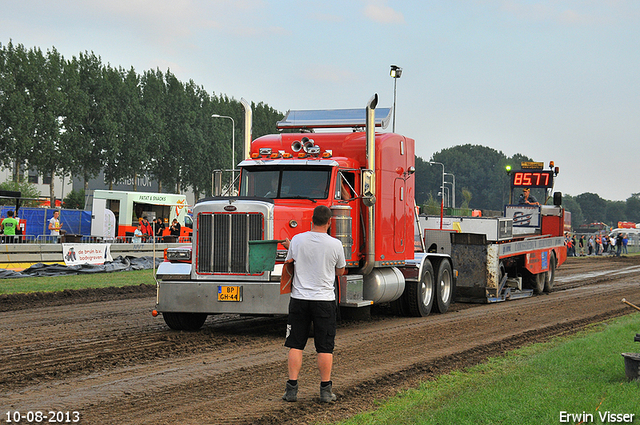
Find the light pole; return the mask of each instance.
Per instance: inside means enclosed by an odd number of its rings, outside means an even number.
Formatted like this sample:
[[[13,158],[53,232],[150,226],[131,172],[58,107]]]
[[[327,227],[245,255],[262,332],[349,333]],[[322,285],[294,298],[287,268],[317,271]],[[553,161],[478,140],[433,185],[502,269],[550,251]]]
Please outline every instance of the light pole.
[[[235,173],[234,175],[235,166],[235,122],[233,118],[229,116],[223,116],[216,114],[212,114],[213,119],[214,118],[227,118],[231,120],[232,122],[232,156],[231,179],[231,183],[232,187],[235,180]]]
[[[444,182],[447,183],[451,183],[452,185],[452,193],[451,197],[452,201],[452,207],[455,208],[456,208],[455,196],[455,175],[451,173],[445,173],[445,176],[451,176],[452,178],[452,182]]]
[[[399,67],[395,65],[391,65],[390,75],[394,80],[394,91],[393,114],[393,130],[392,130],[395,134],[395,128],[396,118],[395,120],[396,112],[396,91],[397,79],[401,77],[402,73],[402,68]]]
[[[444,195],[445,193],[445,199],[448,201],[444,203],[449,207],[451,206],[450,193],[450,188],[445,186],[445,190]],[[446,182],[444,183],[449,183],[447,182]]]
[[[442,175],[441,196],[441,213],[440,226],[440,230],[442,230],[443,215],[444,201],[444,187],[445,177],[444,164],[439,162],[429,161],[430,164],[438,164],[442,166]]]

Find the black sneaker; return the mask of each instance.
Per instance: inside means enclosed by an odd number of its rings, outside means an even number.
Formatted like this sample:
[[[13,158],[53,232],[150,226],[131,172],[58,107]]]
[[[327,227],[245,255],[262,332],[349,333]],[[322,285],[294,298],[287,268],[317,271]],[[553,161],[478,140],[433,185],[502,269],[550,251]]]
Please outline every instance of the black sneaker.
[[[320,401],[323,402],[331,403],[336,401],[337,397],[333,392],[332,394],[332,384],[323,387],[322,385],[320,388]]]
[[[297,401],[298,384],[294,385],[289,384],[287,381],[286,386],[286,390],[283,396],[282,395],[282,399],[289,402],[293,402]]]

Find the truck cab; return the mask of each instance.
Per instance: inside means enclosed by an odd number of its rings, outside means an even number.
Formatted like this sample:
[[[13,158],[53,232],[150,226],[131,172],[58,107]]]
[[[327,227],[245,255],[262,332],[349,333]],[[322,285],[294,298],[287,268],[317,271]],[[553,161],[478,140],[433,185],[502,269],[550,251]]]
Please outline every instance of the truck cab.
[[[336,282],[337,301],[341,307],[355,309],[370,307],[373,303],[396,302],[399,311],[412,315],[423,316],[429,314],[433,305],[441,312],[446,311],[453,297],[454,279],[450,260],[447,255],[416,253],[414,231],[416,226],[414,193],[415,181],[415,141],[399,134],[375,132],[375,127],[384,127],[389,120],[391,108],[374,109],[378,99],[376,95],[364,110],[290,111],[278,125],[281,132],[245,142],[245,159],[240,163],[238,196],[219,196],[199,201],[193,208],[194,225],[192,246],[167,251],[167,259],[157,271],[158,285],[157,309],[173,329],[199,328],[208,314],[228,313],[247,314],[288,314],[289,294],[280,292],[280,278],[286,251],[281,241],[311,229],[312,210],[319,205],[325,205],[334,211],[329,234],[341,241],[349,273]],[[252,265],[252,252],[258,242],[272,242],[276,247],[273,266],[257,270]]]

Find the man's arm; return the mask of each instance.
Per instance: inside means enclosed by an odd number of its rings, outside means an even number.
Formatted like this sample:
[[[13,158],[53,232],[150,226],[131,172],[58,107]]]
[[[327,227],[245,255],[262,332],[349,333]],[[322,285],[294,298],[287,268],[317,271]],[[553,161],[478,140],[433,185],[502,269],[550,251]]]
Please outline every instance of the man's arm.
[[[345,272],[345,267],[339,268],[338,269],[336,266],[335,271],[336,276],[342,276]]]

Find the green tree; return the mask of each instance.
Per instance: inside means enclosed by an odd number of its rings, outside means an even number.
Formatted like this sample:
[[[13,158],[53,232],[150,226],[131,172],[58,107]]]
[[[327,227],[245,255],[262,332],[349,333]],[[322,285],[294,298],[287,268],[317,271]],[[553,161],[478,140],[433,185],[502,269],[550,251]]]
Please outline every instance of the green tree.
[[[581,208],[579,203],[570,195],[563,195],[562,203],[565,210],[571,212],[571,224],[574,229],[583,224],[585,224],[585,219]]]
[[[473,201],[469,204],[468,208],[501,211],[505,204],[509,203],[510,178],[505,171],[505,167],[508,163],[518,169],[520,162],[530,159],[518,153],[509,159],[500,151],[484,146],[468,144],[445,149],[433,155],[433,161],[444,164],[446,173],[454,174],[456,181],[456,198],[461,199],[462,189],[466,188],[473,196]],[[431,167],[439,167],[437,178],[427,183],[433,192],[437,193],[442,183],[442,170],[440,164]]]
[[[430,193],[425,203],[423,204],[421,212],[426,214],[429,215],[440,215],[441,210],[441,206],[440,201],[436,200]]]
[[[145,135],[149,127],[142,111],[139,78],[133,69],[126,71],[107,66],[103,68],[104,96],[102,100],[105,106],[103,110],[105,115],[104,128],[109,149],[104,153],[105,177],[111,184],[126,179],[132,179],[134,183],[134,190],[137,190],[137,177],[144,172],[149,162],[148,155],[149,149],[146,144],[150,139]]]
[[[6,182],[0,183],[0,190],[9,191],[16,191],[21,192],[21,198],[26,198],[21,201],[21,206],[32,207],[36,207],[40,205],[41,201],[39,200],[40,196],[39,190],[33,184],[26,182],[4,181]],[[15,199],[4,199],[0,198],[0,205],[15,205]]]
[[[463,201],[460,208],[467,209],[468,209],[471,202],[472,197],[472,193],[467,189],[463,188],[461,192],[462,195],[464,200]]]
[[[61,118],[64,114],[66,97],[61,87],[64,58],[54,49],[47,52],[46,56],[38,49],[31,49],[28,54],[32,75],[30,87],[36,126],[32,137],[34,150],[28,157],[29,166],[36,168],[40,174],[50,177],[50,199],[51,205],[55,205],[55,176],[65,174],[66,170],[71,170],[71,160],[61,145]]]
[[[626,200],[626,207],[625,205],[627,219],[636,223],[640,223],[640,193],[635,193]]]
[[[105,117],[102,96],[103,85],[101,60],[93,53],[84,52],[66,62],[63,71],[63,86],[67,99],[67,107],[62,120],[63,131],[61,137],[61,142],[64,151],[71,160],[69,173],[82,179],[84,183],[84,189],[87,190],[89,180],[97,175],[103,167],[102,156],[109,148],[105,135],[104,124]]]
[[[626,201],[606,201],[605,222],[615,228],[619,221],[627,221],[626,210]]]
[[[78,190],[80,191],[73,190],[64,198],[63,202],[64,208],[69,209],[84,209],[85,205],[85,189]]]
[[[606,206],[607,208],[606,200],[602,199],[599,195],[592,193],[586,192],[575,197],[576,202],[580,205],[586,223],[601,222],[606,219]]]
[[[164,76],[160,70],[156,69],[156,71],[148,71],[143,74],[141,78],[141,84],[142,96],[141,103],[143,111],[149,126],[147,134],[148,140],[146,144],[150,152],[149,157],[148,170],[153,177],[158,181],[159,187],[161,193],[166,183],[173,183],[173,168],[175,165],[175,158],[176,152],[170,148],[167,138],[166,120],[167,121],[166,113],[167,88],[164,81]]]
[[[2,54],[0,62],[0,144],[2,165],[13,168],[13,180],[19,183],[22,179],[23,171],[27,167],[28,159],[34,150],[34,144],[33,135],[36,134],[37,122],[36,112],[33,106],[33,88],[34,74],[39,71],[34,69],[29,62],[28,53],[24,46],[19,44],[15,47],[11,41],[2,48]]]

